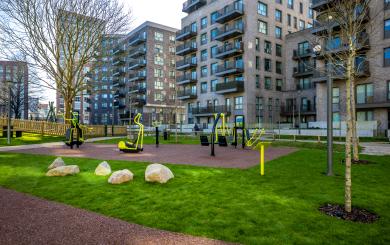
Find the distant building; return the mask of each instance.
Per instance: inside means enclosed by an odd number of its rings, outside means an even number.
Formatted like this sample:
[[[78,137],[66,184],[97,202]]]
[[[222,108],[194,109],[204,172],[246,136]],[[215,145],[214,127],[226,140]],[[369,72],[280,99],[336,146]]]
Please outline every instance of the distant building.
[[[35,119],[39,118],[39,98],[33,97],[29,97],[29,119]]]
[[[0,61],[0,85],[1,93],[0,104],[0,115],[4,115],[8,114],[7,109],[8,98],[7,89],[9,85],[6,82],[10,81],[14,83],[12,85],[15,96],[19,96],[17,101],[20,103],[20,109],[15,114],[15,110],[12,111],[12,116],[19,114],[20,118],[28,119],[28,110],[29,106],[28,95],[28,67],[27,63],[19,61]]]

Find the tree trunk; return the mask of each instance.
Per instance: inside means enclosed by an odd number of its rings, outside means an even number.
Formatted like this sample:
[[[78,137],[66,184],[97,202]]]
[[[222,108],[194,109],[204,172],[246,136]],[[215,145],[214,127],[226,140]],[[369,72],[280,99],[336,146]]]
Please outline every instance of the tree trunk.
[[[353,127],[352,123],[351,92],[351,79],[352,59],[348,58],[347,64],[347,68],[346,91],[346,110],[347,116],[346,120],[347,128],[346,137],[345,167],[345,211],[350,213],[352,208],[351,191],[351,187],[352,183],[351,178],[351,162],[352,158],[351,154],[352,134],[352,127]]]
[[[355,83],[354,79],[351,79],[351,84],[350,82],[351,88],[350,87],[351,95],[351,110],[352,130],[352,136],[353,156],[353,160],[357,162],[359,161],[359,140],[357,132],[357,128],[356,123],[357,125],[356,118],[356,109],[355,90]]]
[[[71,115],[73,103],[73,100],[70,98],[64,98],[64,106],[65,104],[64,113],[64,117],[67,119],[71,119],[72,115]],[[66,122],[67,121],[63,122],[66,123]]]

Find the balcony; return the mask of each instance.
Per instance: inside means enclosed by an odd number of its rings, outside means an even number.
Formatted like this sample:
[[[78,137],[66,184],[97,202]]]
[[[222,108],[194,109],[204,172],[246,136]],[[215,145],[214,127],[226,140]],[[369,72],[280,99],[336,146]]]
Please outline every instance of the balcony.
[[[191,58],[187,59],[181,60],[176,63],[176,69],[180,71],[188,70],[189,69],[196,68],[197,66],[197,62],[196,58]]]
[[[188,13],[188,14],[194,11],[207,4],[207,0],[187,0],[187,1],[183,3],[182,13],[183,12]]]
[[[176,55],[184,56],[186,55],[197,51],[197,43],[195,41],[191,41],[184,44],[180,45],[176,48]]]
[[[113,76],[116,77],[121,77],[125,75],[125,70],[123,69],[115,69],[113,73]]]
[[[139,69],[145,67],[147,63],[146,59],[140,59],[132,61],[131,61],[128,68],[131,70]]]
[[[132,104],[140,106],[146,105],[146,97],[144,96],[140,97],[137,97],[133,99],[132,100]]]
[[[373,96],[369,97],[366,97],[365,102],[366,103],[357,103],[356,105],[356,109],[367,109],[384,108],[390,108],[390,99],[387,100],[374,98]]]
[[[215,38],[215,40],[222,41],[220,42],[230,39],[243,35],[244,31],[244,26],[241,22],[241,24],[228,25],[218,29],[217,34]]]
[[[296,90],[306,90],[315,88],[315,87],[314,83],[310,82],[312,83],[302,84],[296,84]]]
[[[136,48],[130,51],[128,57],[130,58],[134,58],[145,55],[147,50],[145,47],[138,47],[140,48]]]
[[[197,83],[197,77],[195,72],[195,74],[189,73],[187,74],[185,74],[181,76],[177,77],[176,82],[177,85],[181,85]]]
[[[113,62],[112,65],[115,66],[121,66],[125,64],[126,63],[126,59],[124,58],[115,58],[114,60],[113,58]]]
[[[113,49],[113,55],[119,55],[124,53],[125,52],[125,48],[123,47],[124,46],[120,47]]]
[[[179,41],[183,41],[191,38],[196,36],[197,34],[197,30],[193,30],[191,26],[189,25],[190,26],[185,26],[183,29],[176,32],[176,40]]]
[[[138,84],[134,85],[129,88],[129,93],[134,94],[146,94],[147,89],[146,88],[146,84],[144,83],[140,84]]]
[[[129,74],[129,80],[127,81],[131,82],[145,80],[146,78],[146,71],[138,71],[140,72],[136,72]]]
[[[216,93],[219,94],[240,93],[239,92],[244,92],[244,82],[242,81],[229,81],[231,82],[222,83],[218,83],[216,86]]]
[[[126,105],[121,102],[122,101],[115,100],[113,104],[115,108],[116,107],[118,109],[122,109],[126,108]]]
[[[307,106],[301,105],[300,109],[299,106],[288,106],[282,105],[281,107],[280,114],[284,116],[289,116],[296,115],[294,116],[302,115],[300,116],[311,115],[316,115],[316,109],[313,105],[309,104],[305,105]]]
[[[226,62],[226,63],[217,67],[217,72],[214,74],[219,77],[223,77],[233,75],[239,74],[244,72],[244,66],[242,62],[241,62],[229,61],[231,62]]]
[[[358,64],[356,64],[355,71],[353,75],[360,78],[364,77],[368,77],[372,74],[370,74],[369,61],[362,61]],[[342,80],[346,78],[346,71],[344,67],[333,67],[332,79],[337,80]],[[313,73],[312,82],[326,82],[328,78],[326,70],[321,72],[319,71],[314,71]]]
[[[125,94],[124,90],[120,89],[122,90],[117,90],[114,94],[114,98],[125,98],[126,96],[126,92]]]
[[[370,74],[369,61],[363,61],[355,67],[356,71],[355,70],[355,75],[358,77],[368,77],[372,74]]]
[[[293,50],[293,59],[296,60],[297,60],[310,57],[312,56],[313,52],[311,48],[306,48],[308,49],[303,49]]]
[[[384,8],[385,10],[389,10],[390,8],[390,2],[385,3],[387,2],[384,3]]]
[[[196,99],[197,97],[197,96],[196,92],[189,90],[191,91],[178,91],[177,96],[177,98],[181,100]]]
[[[125,79],[114,79],[113,82],[113,87],[124,87],[125,85],[125,81],[126,83]]]
[[[220,59],[224,59],[235,56],[243,54],[244,51],[242,42],[234,43],[231,42],[218,47],[217,52],[215,56],[215,58]]]
[[[333,1],[331,0],[312,0],[312,4],[311,8],[316,11],[320,12],[329,8],[329,3]]]
[[[304,66],[294,67],[293,70],[293,77],[300,77],[313,75],[314,69],[312,64],[308,64],[310,65]]]
[[[229,116],[231,113],[231,107],[229,106],[223,105],[215,106],[211,105],[211,106],[202,107],[198,107],[192,108],[192,115],[201,116],[208,116],[213,115],[216,113],[225,113],[225,115]]]
[[[146,42],[147,36],[146,32],[141,32],[143,33],[138,34],[129,40],[129,46],[133,46],[138,45],[144,42]]]
[[[223,24],[229,21],[237,18],[243,15],[244,15],[244,5],[243,3],[235,2],[231,4],[226,6],[218,12],[218,16],[216,20],[214,20],[218,23]]]

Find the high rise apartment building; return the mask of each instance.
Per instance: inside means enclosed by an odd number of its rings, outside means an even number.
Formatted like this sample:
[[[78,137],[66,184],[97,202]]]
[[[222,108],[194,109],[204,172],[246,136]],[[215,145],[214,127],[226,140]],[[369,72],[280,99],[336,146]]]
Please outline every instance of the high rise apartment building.
[[[118,112],[120,121],[125,124],[129,122],[134,114],[139,112],[143,114],[144,123],[148,125],[155,121],[167,123],[175,120],[169,117],[176,117],[175,113],[171,113],[177,106],[175,83],[176,75],[175,34],[177,29],[151,22],[146,22],[136,28],[118,42],[117,47],[113,50],[112,57],[113,55],[112,65],[114,66],[112,75],[114,91],[114,104],[115,108]]]
[[[27,63],[18,61],[0,61],[0,88],[1,92],[0,105],[0,115],[4,115],[8,114],[7,106],[8,100],[8,87],[11,86],[12,88],[14,99],[14,103],[12,107],[12,117],[17,113],[19,118],[28,119],[28,110],[29,106],[28,91],[28,67]]]
[[[284,117],[287,121],[292,122],[294,113],[295,122],[299,121],[297,112],[301,112],[301,123],[316,121],[321,122],[326,122],[327,114],[327,75],[324,71],[327,61],[324,55],[315,56],[312,52],[313,47],[311,46],[313,38],[317,37],[331,30],[331,39],[326,45],[326,52],[333,54],[343,51],[345,45],[339,36],[340,30],[338,25],[327,26],[324,20],[327,16],[326,12],[333,4],[331,0],[313,0],[312,7],[317,13],[318,20],[312,29],[287,35],[286,67],[287,85],[287,90],[296,90],[284,94],[284,103],[287,109]],[[390,0],[378,0],[370,2],[368,15],[364,22],[367,26],[366,30],[358,35],[357,41],[360,48],[359,55],[355,61],[355,65],[357,78],[355,95],[357,112],[356,116],[358,123],[364,121],[377,121],[377,126],[373,129],[377,129],[379,134],[383,134],[385,130],[390,128],[390,81],[389,77],[390,71]],[[332,100],[333,106],[333,119],[335,123],[346,120],[345,70],[339,68],[335,65],[332,76],[333,82]]]
[[[279,110],[282,97],[282,89],[286,81],[285,70],[285,36],[289,33],[311,27],[313,20],[313,13],[310,7],[309,0],[263,0],[259,1],[247,0],[188,0],[183,5],[183,11],[189,15],[182,19],[182,29],[175,34],[178,42],[176,54],[181,57],[176,66],[179,73],[177,78],[178,94],[186,108],[187,122],[205,125],[212,122],[214,112],[225,112],[230,123],[235,115],[245,115],[247,123],[275,123],[279,118]]]

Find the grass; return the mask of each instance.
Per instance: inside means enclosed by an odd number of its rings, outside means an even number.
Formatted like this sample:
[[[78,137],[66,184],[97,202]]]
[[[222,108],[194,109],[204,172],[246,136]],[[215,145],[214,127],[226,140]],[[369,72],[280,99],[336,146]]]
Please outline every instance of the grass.
[[[100,161],[80,158],[64,158],[67,164],[79,164],[81,171],[80,175],[67,177],[45,177],[46,168],[55,157],[10,153],[0,153],[0,186],[82,208],[127,221],[161,229],[247,244],[390,244],[390,178],[390,157],[363,156],[363,158],[377,162],[377,164],[353,166],[353,205],[365,208],[380,215],[380,220],[373,224],[352,223],[327,216],[316,210],[324,203],[343,203],[344,169],[340,162],[344,154],[335,154],[335,177],[328,177],[324,175],[326,167],[326,152],[321,150],[310,150],[304,149],[290,155],[274,160],[266,165],[266,176],[260,176],[256,167],[245,170],[209,168],[178,165],[169,165],[176,177],[165,185],[145,183],[143,175],[147,164],[122,161],[109,161],[113,170],[128,168],[136,175],[132,182],[117,186],[107,185],[107,178],[94,176],[93,171]]]
[[[23,133],[23,136],[19,138],[11,138],[11,146],[19,145],[34,144],[46,143],[63,141],[65,137],[55,136],[45,135],[29,133]],[[7,143],[7,138],[0,138],[0,147],[3,146],[9,146]]]

